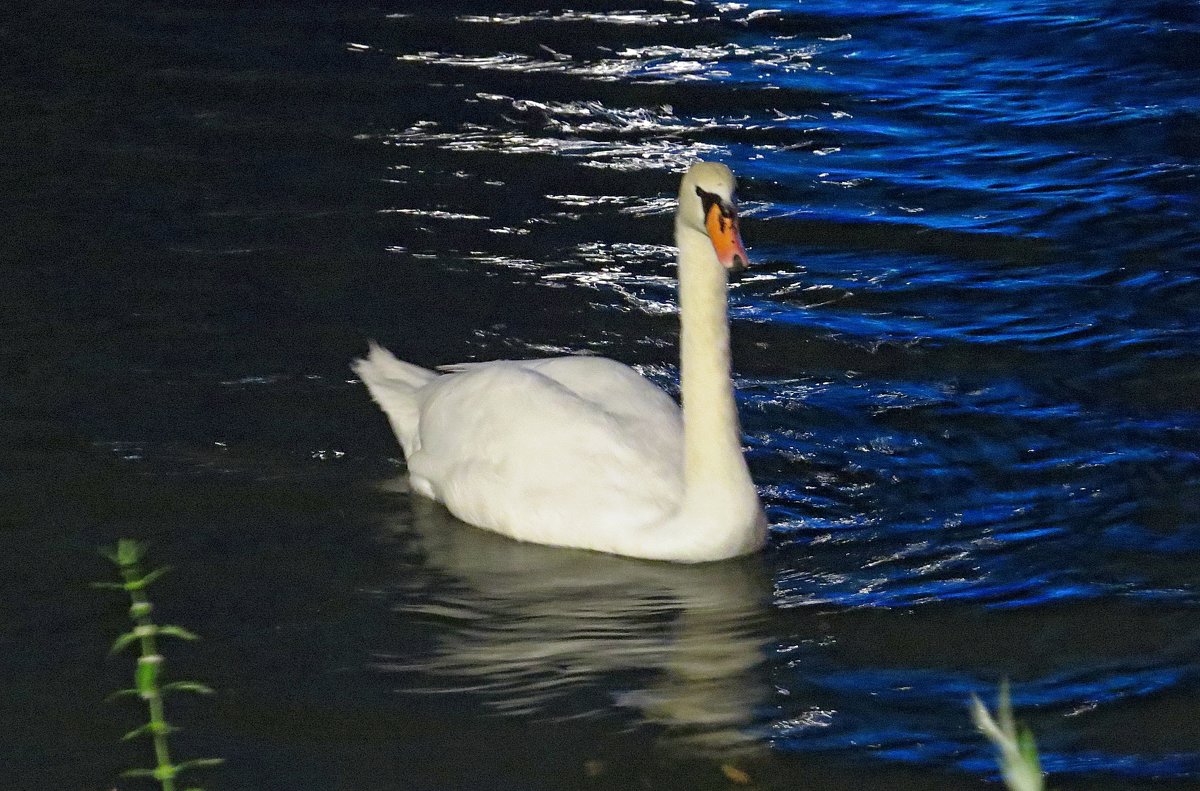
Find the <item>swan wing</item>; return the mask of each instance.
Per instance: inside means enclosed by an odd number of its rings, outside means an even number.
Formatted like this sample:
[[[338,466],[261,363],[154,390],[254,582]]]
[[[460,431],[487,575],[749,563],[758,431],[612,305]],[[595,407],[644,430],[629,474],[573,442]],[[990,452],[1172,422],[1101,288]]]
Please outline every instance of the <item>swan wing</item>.
[[[666,393],[628,366],[607,358],[591,356],[569,356],[515,361],[510,360],[475,363],[463,363],[439,366],[440,371],[458,373],[481,370],[494,365],[513,366],[546,376],[581,398],[610,414],[617,415],[651,426],[663,427],[674,436],[681,437],[682,428],[680,411],[677,404]]]
[[[636,530],[658,522],[677,508],[682,497],[682,426],[678,408],[668,396],[629,368],[602,358],[556,358],[532,361],[503,361],[457,366],[422,389],[419,421],[420,449],[407,461],[415,486],[445,503],[461,519],[524,540],[613,551],[621,541],[636,540]]]

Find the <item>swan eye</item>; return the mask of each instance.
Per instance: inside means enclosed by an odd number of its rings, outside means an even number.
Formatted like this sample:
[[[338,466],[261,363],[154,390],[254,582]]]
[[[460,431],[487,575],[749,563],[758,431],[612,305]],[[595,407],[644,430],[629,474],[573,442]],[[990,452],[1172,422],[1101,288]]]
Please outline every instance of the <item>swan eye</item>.
[[[736,219],[736,210],[731,206],[725,203],[719,195],[705,191],[701,187],[697,186],[696,191],[702,202],[703,213],[706,219],[709,217],[714,206],[719,208],[721,216],[730,219]]]

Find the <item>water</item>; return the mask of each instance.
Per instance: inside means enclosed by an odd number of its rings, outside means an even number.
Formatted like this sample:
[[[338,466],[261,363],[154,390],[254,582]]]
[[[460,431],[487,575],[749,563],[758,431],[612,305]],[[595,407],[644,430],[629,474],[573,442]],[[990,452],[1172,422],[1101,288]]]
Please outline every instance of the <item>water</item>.
[[[176,567],[156,592],[162,614],[207,638],[170,655],[173,670],[217,686],[213,701],[173,701],[182,752],[230,759],[209,786],[228,789],[725,788],[724,763],[763,788],[984,788],[995,767],[966,719],[966,701],[1007,677],[1059,789],[1193,788],[1200,777],[1198,563],[1200,556],[1200,209],[1197,69],[1200,17],[1188,2],[607,2],[550,6],[521,3],[145,6],[118,10],[46,3],[4,22],[5,262],[0,351],[0,567],[9,605],[0,617],[0,696],[7,734],[2,786],[106,788],[143,754],[117,737],[137,722],[134,706],[100,702],[123,683],[128,665],[103,656],[124,615],[116,602],[84,586],[111,573],[93,548],[122,535],[152,539],[154,558]],[[419,364],[595,351],[634,365],[671,390],[677,377],[669,214],[680,170],[696,156],[727,162],[738,174],[754,270],[733,289],[735,365],[750,461],[774,528],[764,557],[689,569],[519,545],[464,527],[403,490],[398,448],[346,364],[372,336]]]

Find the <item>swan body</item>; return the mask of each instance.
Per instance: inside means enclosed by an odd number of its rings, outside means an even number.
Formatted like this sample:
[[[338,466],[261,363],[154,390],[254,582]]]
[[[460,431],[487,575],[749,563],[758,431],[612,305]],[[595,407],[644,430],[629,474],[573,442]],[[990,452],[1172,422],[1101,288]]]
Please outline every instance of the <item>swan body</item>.
[[[717,560],[752,552],[765,542],[766,522],[744,459],[730,372],[726,270],[744,267],[747,259],[738,234],[731,172],[720,164],[696,163],[683,178],[675,226],[679,255],[682,411],[669,396],[626,365],[605,358],[586,356],[448,365],[439,373],[401,361],[376,344],[353,367],[387,417],[403,449],[413,491],[442,503],[461,520],[523,541],[580,548],[649,559],[688,562]]]

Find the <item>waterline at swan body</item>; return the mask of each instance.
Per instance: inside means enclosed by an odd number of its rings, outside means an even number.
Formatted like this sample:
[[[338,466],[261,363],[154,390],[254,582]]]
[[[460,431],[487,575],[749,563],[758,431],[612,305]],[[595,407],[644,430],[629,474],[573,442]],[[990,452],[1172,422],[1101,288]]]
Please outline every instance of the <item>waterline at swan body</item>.
[[[719,560],[756,551],[766,540],[766,522],[744,458],[731,376],[726,272],[743,268],[748,260],[738,232],[733,175],[724,165],[697,162],[683,177],[675,219],[678,259],[682,411],[669,396],[627,366],[608,359],[585,356],[466,364],[446,367],[441,374],[399,360],[378,345],[352,366],[386,415],[404,451],[413,490],[442,503],[461,520],[524,541],[586,549],[648,559],[688,562]]]

